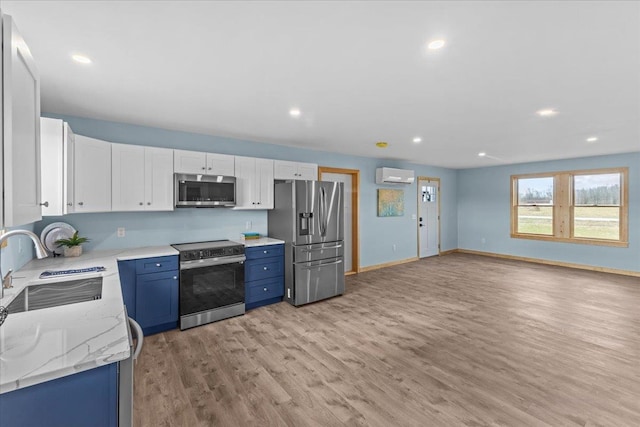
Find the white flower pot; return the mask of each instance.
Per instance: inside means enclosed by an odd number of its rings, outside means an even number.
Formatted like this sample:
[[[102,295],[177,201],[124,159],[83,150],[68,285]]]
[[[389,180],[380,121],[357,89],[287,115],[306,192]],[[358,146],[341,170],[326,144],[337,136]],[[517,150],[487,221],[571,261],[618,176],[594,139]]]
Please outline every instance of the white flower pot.
[[[82,247],[83,246],[79,245],[77,246],[69,247],[65,247],[64,250],[64,256],[67,257],[77,257],[81,255],[82,253]]]

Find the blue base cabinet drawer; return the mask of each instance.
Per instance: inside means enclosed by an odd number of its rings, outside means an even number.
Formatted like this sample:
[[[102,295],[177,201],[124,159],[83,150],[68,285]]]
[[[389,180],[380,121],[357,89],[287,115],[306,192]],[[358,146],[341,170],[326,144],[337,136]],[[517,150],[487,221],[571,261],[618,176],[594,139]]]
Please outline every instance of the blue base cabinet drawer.
[[[284,255],[284,245],[279,244],[277,245],[269,245],[257,247],[245,248],[245,255],[247,260],[260,259],[272,257],[279,257]]]
[[[160,257],[140,259],[136,260],[136,273],[138,274],[153,273],[167,271],[173,271],[178,270],[179,266],[178,257],[176,256],[166,256],[164,257]]]
[[[283,257],[271,258],[252,260],[245,262],[245,282],[248,282],[270,278],[284,275]]]
[[[283,244],[254,247],[245,249],[245,255],[248,259],[245,263],[245,306],[247,310],[282,301],[284,293],[284,246]]]
[[[252,302],[259,301],[265,299],[270,299],[276,297],[282,297],[284,294],[284,289],[283,282],[281,278],[259,280],[250,283],[246,290],[246,300]]]

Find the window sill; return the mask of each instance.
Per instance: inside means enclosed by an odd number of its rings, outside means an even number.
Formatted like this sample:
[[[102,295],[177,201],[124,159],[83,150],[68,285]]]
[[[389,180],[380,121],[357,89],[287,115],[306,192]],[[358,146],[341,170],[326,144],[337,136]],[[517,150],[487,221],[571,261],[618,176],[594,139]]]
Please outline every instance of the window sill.
[[[566,243],[581,244],[602,246],[621,247],[628,247],[628,241],[616,241],[599,239],[577,238],[562,238],[551,236],[528,234],[516,234],[512,233],[511,238],[548,241]]]

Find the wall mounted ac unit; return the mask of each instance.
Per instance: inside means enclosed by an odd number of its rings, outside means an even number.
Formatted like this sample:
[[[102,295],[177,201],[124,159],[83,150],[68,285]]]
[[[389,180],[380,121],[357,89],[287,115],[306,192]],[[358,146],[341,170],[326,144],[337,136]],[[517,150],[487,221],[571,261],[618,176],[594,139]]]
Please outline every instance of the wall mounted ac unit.
[[[411,184],[415,181],[414,170],[409,170],[399,169],[383,167],[384,168],[376,168],[376,184]]]

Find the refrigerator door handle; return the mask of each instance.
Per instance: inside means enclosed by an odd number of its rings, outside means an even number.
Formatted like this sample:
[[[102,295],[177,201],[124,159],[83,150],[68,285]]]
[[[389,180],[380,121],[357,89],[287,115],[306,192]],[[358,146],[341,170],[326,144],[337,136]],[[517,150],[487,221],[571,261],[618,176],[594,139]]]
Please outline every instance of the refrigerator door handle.
[[[322,237],[326,237],[327,222],[326,201],[326,191],[324,187],[320,187],[319,195],[320,199],[319,207],[320,211],[320,233]]]
[[[310,252],[322,250],[337,249],[342,247],[343,245],[341,244],[337,244],[339,245],[322,247],[306,249],[301,249],[302,252]]]
[[[305,269],[310,269],[328,266],[338,264],[343,262],[341,258],[340,260],[334,261],[334,262],[318,264],[310,266],[303,266],[300,268]]]

